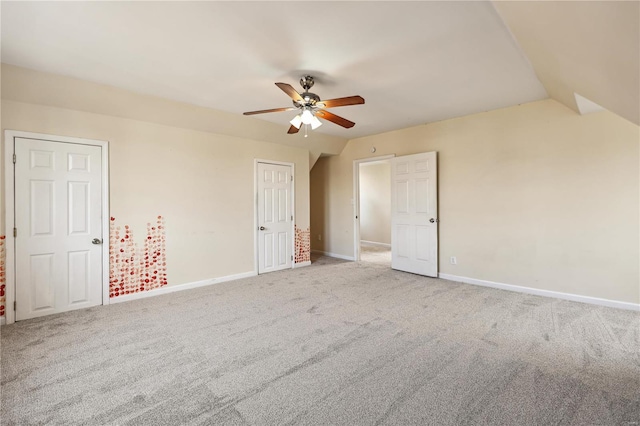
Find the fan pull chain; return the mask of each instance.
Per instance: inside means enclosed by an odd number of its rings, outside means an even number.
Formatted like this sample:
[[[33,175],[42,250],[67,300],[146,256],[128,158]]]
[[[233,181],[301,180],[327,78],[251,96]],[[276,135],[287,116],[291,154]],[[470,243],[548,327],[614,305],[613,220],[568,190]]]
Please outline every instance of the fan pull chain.
[[[305,124],[304,126],[305,128],[305,132],[304,137],[307,138],[308,136],[308,129],[309,125]]]

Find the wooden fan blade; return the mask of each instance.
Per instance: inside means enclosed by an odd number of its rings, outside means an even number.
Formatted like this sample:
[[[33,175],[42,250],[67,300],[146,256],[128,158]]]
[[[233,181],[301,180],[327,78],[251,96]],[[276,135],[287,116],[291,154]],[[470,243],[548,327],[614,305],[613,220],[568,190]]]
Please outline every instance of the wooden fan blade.
[[[244,112],[243,115],[252,115],[259,114],[276,112],[289,111],[298,109],[299,108],[291,107],[283,107],[285,108],[280,108],[264,110],[252,111],[248,112]]]
[[[303,98],[301,96],[291,85],[284,83],[275,83],[276,85],[290,97],[295,101],[299,102],[303,102]]]
[[[336,98],[337,99],[324,100],[317,103],[316,106],[323,108],[329,108],[352,105],[363,104],[365,103],[365,99],[360,96],[348,96],[350,97]]]
[[[346,119],[324,110],[319,110],[315,112],[315,115],[332,122],[345,128],[350,128],[356,124]]]
[[[287,133],[290,134],[294,134],[298,132],[299,130],[299,128],[294,127],[296,126],[291,125]]]

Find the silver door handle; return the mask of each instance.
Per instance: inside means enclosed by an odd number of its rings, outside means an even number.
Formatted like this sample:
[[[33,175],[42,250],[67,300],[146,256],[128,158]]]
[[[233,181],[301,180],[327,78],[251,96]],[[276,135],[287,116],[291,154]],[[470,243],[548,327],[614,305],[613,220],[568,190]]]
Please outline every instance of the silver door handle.
[[[439,219],[436,219],[432,218],[428,221],[431,223],[439,222]]]
[[[263,226],[261,226],[260,225],[259,230],[263,231],[267,229]]]
[[[92,245],[93,244],[97,245],[102,244],[102,240],[98,238],[94,238],[92,241]]]

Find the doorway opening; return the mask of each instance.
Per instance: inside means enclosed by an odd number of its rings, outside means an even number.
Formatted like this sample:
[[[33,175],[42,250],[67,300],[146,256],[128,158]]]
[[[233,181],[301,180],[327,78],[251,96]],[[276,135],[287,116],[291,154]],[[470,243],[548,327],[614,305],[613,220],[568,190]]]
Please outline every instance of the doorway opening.
[[[354,245],[355,249],[354,260],[379,264],[391,267],[391,208],[390,204],[391,198],[390,160],[394,156],[384,156],[354,161],[355,196],[354,200],[355,212],[355,238]]]
[[[386,263],[393,269],[416,274],[438,277],[438,243],[437,152],[424,152],[416,154],[372,158],[354,161],[354,261],[372,260],[377,263],[385,262],[386,253],[386,244],[390,244],[390,262]],[[388,214],[389,220],[383,219]],[[391,237],[386,240],[388,233]]]

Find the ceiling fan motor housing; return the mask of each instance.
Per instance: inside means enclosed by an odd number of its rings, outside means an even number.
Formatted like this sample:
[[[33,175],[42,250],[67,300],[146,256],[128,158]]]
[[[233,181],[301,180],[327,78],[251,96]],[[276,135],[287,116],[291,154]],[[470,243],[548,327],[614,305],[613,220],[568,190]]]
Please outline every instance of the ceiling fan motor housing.
[[[313,93],[309,92],[305,92],[300,94],[303,100],[299,101],[293,101],[294,106],[299,107],[311,107],[315,106],[317,102],[320,102],[320,97],[317,95]]]

